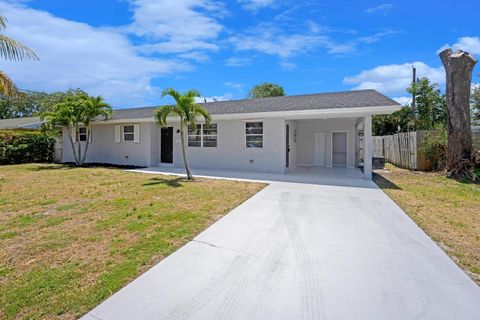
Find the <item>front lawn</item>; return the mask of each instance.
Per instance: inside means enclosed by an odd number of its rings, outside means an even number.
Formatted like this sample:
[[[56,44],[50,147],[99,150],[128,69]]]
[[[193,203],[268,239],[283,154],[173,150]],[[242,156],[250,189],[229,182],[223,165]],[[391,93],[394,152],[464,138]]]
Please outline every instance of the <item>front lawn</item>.
[[[0,319],[42,319],[46,318],[73,319],[85,313],[139,275],[187,242],[226,213],[263,188],[263,184],[217,180],[198,179],[190,183],[181,178],[125,172],[119,169],[94,167],[90,168],[76,168],[67,166],[30,164],[0,167]]]
[[[435,241],[449,254],[456,263],[460,266],[480,285],[480,184],[474,184],[447,178],[443,174],[411,171],[398,168],[388,164],[387,167],[388,171],[379,171],[374,177],[374,181]]]

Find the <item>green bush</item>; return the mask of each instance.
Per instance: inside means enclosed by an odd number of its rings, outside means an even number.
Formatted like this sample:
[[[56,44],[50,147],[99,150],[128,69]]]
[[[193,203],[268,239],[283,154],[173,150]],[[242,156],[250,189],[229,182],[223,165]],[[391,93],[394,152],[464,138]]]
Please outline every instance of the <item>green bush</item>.
[[[433,170],[443,170],[446,166],[446,162],[448,142],[448,135],[447,131],[445,127],[441,125],[437,125],[434,130],[427,134],[424,141],[423,151],[426,159],[431,162]]]
[[[17,129],[19,130],[0,130],[0,165],[38,162],[49,162],[53,161],[55,146],[55,138],[43,132],[32,130]]]

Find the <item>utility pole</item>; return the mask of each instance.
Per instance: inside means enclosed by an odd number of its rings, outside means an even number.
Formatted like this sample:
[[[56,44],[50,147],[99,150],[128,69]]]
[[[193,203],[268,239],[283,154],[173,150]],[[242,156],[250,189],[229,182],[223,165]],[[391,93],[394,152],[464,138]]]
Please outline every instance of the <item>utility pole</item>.
[[[412,113],[414,121],[416,118],[416,67],[414,66],[412,66],[412,89],[413,87],[412,94],[412,103],[411,108],[412,106]]]

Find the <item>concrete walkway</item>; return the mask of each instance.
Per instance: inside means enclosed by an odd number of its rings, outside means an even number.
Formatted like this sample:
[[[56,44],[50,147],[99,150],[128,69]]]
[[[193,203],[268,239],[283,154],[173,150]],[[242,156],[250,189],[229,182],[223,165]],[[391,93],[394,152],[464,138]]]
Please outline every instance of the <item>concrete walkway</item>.
[[[480,319],[480,288],[457,267],[434,242],[427,237],[389,198],[370,181],[356,178],[342,178],[350,181],[344,185],[282,182],[274,182],[199,235],[192,241],[168,257],[83,317],[88,320],[173,319],[356,319],[433,319]]]

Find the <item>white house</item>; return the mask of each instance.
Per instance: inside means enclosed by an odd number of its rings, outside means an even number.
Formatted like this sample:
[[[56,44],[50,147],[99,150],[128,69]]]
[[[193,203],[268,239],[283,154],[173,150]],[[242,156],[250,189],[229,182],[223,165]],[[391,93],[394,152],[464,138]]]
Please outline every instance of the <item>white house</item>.
[[[371,179],[371,115],[388,114],[400,109],[400,104],[374,90],[355,91],[213,102],[201,104],[211,113],[213,119],[210,125],[198,124],[195,130],[190,129],[186,138],[187,156],[191,168],[287,173],[290,169],[303,166],[338,167],[354,168],[364,165],[364,174],[367,179]],[[109,120],[93,122],[92,135],[86,162],[141,166],[164,166],[183,167],[178,117],[169,118],[167,127],[159,128],[154,121],[153,114],[157,107],[117,109]],[[73,156],[65,129],[63,139],[63,162],[74,162]],[[80,128],[76,138],[81,141],[86,139],[84,128]],[[360,157],[360,139],[364,139],[364,161]]]

